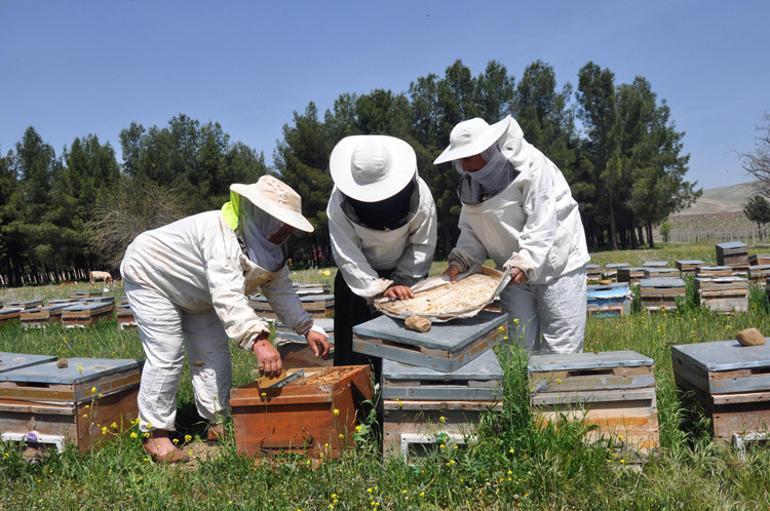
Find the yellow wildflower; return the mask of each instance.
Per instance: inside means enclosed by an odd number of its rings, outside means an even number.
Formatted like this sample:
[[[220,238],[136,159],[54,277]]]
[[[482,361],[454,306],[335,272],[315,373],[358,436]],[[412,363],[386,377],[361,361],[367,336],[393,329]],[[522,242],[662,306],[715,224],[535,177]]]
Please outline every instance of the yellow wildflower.
[[[134,431],[133,430],[130,434],[130,436],[132,439],[136,439],[138,438],[138,434]]]
[[[338,437],[341,441],[342,440],[345,438],[345,435],[342,433],[339,433]]]
[[[368,494],[372,494],[373,492],[373,488],[369,487],[366,490]]]
[[[447,466],[451,466],[455,465],[456,461],[452,459],[447,462]]]
[[[184,437],[184,441],[187,443],[188,443],[192,440],[192,436],[188,434],[187,433]]]
[[[117,429],[118,427],[117,423],[113,421],[110,426],[113,429]]]
[[[175,445],[179,443],[179,439],[178,438],[174,438],[172,441],[173,444]]]
[[[361,425],[357,425],[355,428],[356,433],[357,432],[361,432],[362,428],[362,426]]]
[[[340,410],[336,408],[335,407],[332,411],[332,414],[335,416],[339,416],[340,414]]]
[[[97,390],[95,386],[92,386],[90,390],[91,393],[94,394],[95,394]]]
[[[106,435],[108,431],[108,428],[106,426],[102,426],[104,427],[101,427],[101,433],[102,435]]]
[[[440,416],[439,419],[439,423],[444,424],[446,423],[446,418],[444,416]]]

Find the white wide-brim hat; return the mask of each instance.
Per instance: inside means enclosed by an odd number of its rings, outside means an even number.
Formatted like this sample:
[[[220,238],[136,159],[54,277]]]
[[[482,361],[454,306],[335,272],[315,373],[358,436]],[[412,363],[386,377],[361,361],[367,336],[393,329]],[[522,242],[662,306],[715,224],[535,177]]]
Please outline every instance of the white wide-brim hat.
[[[435,165],[476,155],[481,153],[499,140],[506,132],[512,120],[512,116],[506,116],[503,120],[491,125],[481,118],[475,118],[460,122],[453,128],[450,134],[450,144],[434,161]]]
[[[377,202],[391,197],[403,189],[414,177],[417,171],[417,164],[415,151],[408,143],[398,138],[384,135],[358,135],[345,137],[336,144],[330,156],[330,168],[331,176],[337,188],[346,196],[364,202]]]
[[[302,215],[301,206],[301,197],[294,189],[273,176],[267,175],[260,177],[256,184],[243,184],[235,183],[230,186],[230,190],[244,198],[260,209],[284,223],[302,231],[309,233],[314,231],[312,224]]]

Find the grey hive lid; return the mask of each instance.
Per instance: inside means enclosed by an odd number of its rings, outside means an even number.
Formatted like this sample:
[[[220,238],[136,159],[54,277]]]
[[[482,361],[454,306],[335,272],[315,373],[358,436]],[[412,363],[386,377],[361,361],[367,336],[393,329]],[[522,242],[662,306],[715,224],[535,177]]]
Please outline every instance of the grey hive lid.
[[[722,249],[730,249],[743,248],[747,246],[741,241],[731,241],[729,242],[724,242],[716,244],[716,246]]]
[[[610,368],[615,367],[624,367],[653,366],[654,361],[650,358],[633,351],[615,351],[611,352],[562,354],[536,355],[529,356],[528,371],[533,372]]]
[[[0,381],[45,383],[54,384],[76,384],[91,381],[108,375],[140,367],[143,361],[132,359],[114,359],[82,358],[77,357],[68,359],[68,366],[63,368],[57,367],[56,362],[48,362],[0,373]]]
[[[600,266],[596,264],[586,264],[585,268],[588,269],[596,269],[600,268]]]
[[[63,310],[75,312],[94,310],[100,309],[111,304],[108,302],[78,302],[68,306]]]
[[[382,374],[384,378],[404,380],[441,380],[445,381],[458,380],[502,380],[503,371],[495,352],[491,348],[478,357],[454,371],[445,372],[423,367],[414,366],[386,359],[382,360]]]
[[[670,288],[683,287],[686,285],[682,279],[674,277],[661,277],[657,278],[642,279],[640,282],[640,287],[655,287]]]
[[[5,308],[0,308],[0,316],[7,314],[19,313],[23,311],[23,309],[16,307],[3,307]]]
[[[725,371],[739,369],[744,369],[770,366],[770,343],[760,346],[743,346],[736,340],[718,341],[671,346],[673,351],[680,353],[701,368],[707,371]]]
[[[507,314],[494,313],[487,311],[483,311],[471,318],[454,320],[443,323],[434,323],[429,331],[425,333],[414,332],[405,328],[403,320],[392,318],[384,315],[377,318],[353,327],[353,334],[378,339],[394,341],[410,345],[452,351],[458,351],[483,336],[490,331],[505,324],[508,318]]]
[[[46,355],[29,354],[6,352],[0,352],[0,373],[46,362],[55,361],[57,357]]]
[[[700,260],[688,259],[684,259],[682,260],[677,260],[676,262],[682,265],[700,265],[704,264],[704,261]]]
[[[629,263],[610,263],[605,265],[606,270],[607,269],[616,269],[625,268],[629,267]]]
[[[699,269],[702,270],[706,271],[713,270],[731,270],[733,269],[729,266],[721,265],[723,266],[703,266]]]
[[[657,260],[653,260],[649,261],[645,261],[642,265],[643,267],[647,267],[664,268],[668,266],[668,262],[667,261]]]

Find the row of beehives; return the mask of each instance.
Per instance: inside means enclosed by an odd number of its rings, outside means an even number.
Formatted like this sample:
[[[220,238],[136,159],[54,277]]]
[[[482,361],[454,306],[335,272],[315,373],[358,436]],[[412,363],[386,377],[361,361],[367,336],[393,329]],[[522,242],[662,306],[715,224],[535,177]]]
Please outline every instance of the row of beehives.
[[[334,314],[334,295],[328,294],[328,289],[324,284],[302,283],[293,283],[294,290],[299,297],[303,307],[307,311],[315,318],[331,318]],[[249,304],[260,316],[272,319],[278,319],[270,304],[267,297],[261,294],[256,294],[249,297]]]
[[[113,296],[103,296],[97,293],[89,292],[78,292],[68,298],[48,300],[45,304],[40,299],[4,303],[0,309],[0,324],[19,319],[24,328],[43,327],[53,323],[59,323],[67,327],[83,327],[93,324],[98,320],[110,316],[115,309],[115,300]]]
[[[503,370],[492,347],[505,341],[505,315],[483,313],[478,317],[435,326],[434,335],[424,339],[405,330],[398,320],[382,317],[355,327],[354,346],[357,351],[384,358],[380,383],[383,406],[383,455],[409,457],[429,449],[465,443],[474,438],[482,415],[502,410]],[[587,439],[609,441],[614,446],[626,446],[643,452],[659,445],[654,361],[634,351],[530,356],[528,367],[532,412],[539,426],[574,419],[591,426]],[[278,452],[299,452],[314,456],[336,456],[353,442],[361,400],[372,397],[367,365],[346,367],[305,369],[309,377],[262,393],[252,384],[233,391],[231,401],[239,453],[260,457]],[[770,421],[770,345],[742,347],[735,340],[672,346],[673,367],[678,387],[689,396],[693,395],[712,421],[714,436],[720,439],[765,432]]]
[[[747,311],[749,304],[749,280],[739,277],[698,277],[693,280],[700,306],[724,314]],[[674,277],[660,277],[641,280],[638,285],[641,307],[648,311],[675,310],[686,298],[686,284],[684,280]],[[628,283],[614,283],[603,285],[589,285],[587,289],[587,314],[599,317],[615,317],[624,315],[630,312],[632,296],[631,289]]]

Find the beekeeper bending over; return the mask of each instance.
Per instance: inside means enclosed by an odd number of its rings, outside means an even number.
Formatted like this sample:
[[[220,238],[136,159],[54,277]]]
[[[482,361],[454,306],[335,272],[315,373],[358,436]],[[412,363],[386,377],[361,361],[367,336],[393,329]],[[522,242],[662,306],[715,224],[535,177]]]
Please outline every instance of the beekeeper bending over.
[[[335,282],[335,365],[370,363],[369,358],[352,352],[352,327],[377,316],[370,304],[379,295],[397,299],[412,298],[410,286],[428,275],[437,241],[436,212],[429,186],[418,176],[415,152],[409,144],[397,138],[377,134],[345,137],[333,149],[330,159],[330,170],[335,186],[330,197],[327,210],[332,251],[339,270]],[[380,373],[379,358],[373,362],[376,376]]]
[[[280,320],[298,333],[303,334],[317,355],[326,357],[329,348],[326,335],[303,308],[292,287],[281,246],[295,230],[313,232],[313,227],[301,214],[301,199],[295,191],[272,176],[263,176],[253,185],[235,184],[231,186],[231,199],[221,210],[200,213],[139,235],[128,248],[121,266],[127,298],[136,320],[146,357],[142,374],[138,400],[140,429],[151,433],[144,447],[155,460],[167,462],[186,461],[186,455],[176,448],[168,436],[175,426],[177,388],[183,367],[183,353],[187,352],[198,413],[211,424],[210,437],[221,432],[221,414],[227,408],[231,379],[231,365],[228,338],[236,340],[242,348],[254,352],[261,370],[274,376],[282,370],[280,355],[269,339],[269,324],[257,317],[246,297],[260,287]]]
[[[454,279],[458,274],[477,267],[489,256],[498,267],[511,270],[512,282],[501,294],[502,308],[514,318],[514,333],[527,350],[557,353],[582,352],[586,315],[586,284],[585,265],[589,260],[583,228],[578,207],[560,170],[541,152],[526,141],[517,122],[509,116],[492,126],[479,117],[461,122],[451,130],[449,147],[435,160],[435,164],[451,161],[461,176],[458,191],[462,206],[459,224],[461,233],[456,246],[450,254],[447,274]]]

